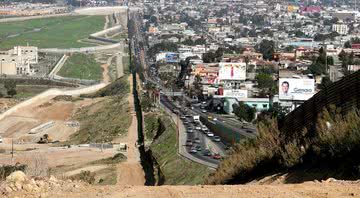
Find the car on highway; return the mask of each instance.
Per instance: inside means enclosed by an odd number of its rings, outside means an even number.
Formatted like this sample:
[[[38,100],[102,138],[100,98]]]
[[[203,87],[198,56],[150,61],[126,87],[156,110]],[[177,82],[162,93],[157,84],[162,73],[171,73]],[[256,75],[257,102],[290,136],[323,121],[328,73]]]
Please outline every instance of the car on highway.
[[[215,142],[220,142],[221,140],[219,136],[214,136],[213,139]]]
[[[221,159],[221,155],[217,153],[215,153],[212,157],[213,159],[217,159],[217,160]]]
[[[210,132],[206,134],[208,135],[206,136],[210,137],[214,137],[214,134]]]
[[[197,153],[197,148],[195,147],[191,147],[190,152],[191,153]]]
[[[196,137],[198,138],[195,138],[195,143],[201,143],[200,138]]]
[[[186,142],[186,146],[192,146],[193,145],[192,140],[187,140]]]
[[[211,151],[209,149],[205,149],[203,153],[204,156],[211,156]]]

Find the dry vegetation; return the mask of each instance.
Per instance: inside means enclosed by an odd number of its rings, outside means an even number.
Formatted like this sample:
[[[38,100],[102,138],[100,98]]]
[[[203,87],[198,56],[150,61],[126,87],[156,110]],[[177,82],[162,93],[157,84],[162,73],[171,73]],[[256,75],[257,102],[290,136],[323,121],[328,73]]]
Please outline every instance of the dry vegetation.
[[[129,111],[129,105],[126,96],[129,91],[129,86],[125,76],[118,79],[103,89],[100,90],[94,94],[84,95],[81,97],[89,97],[93,98],[100,97],[106,97],[105,99],[84,108],[80,110],[74,115],[74,119],[80,121],[80,130],[75,134],[70,137],[70,141],[67,142],[72,144],[85,143],[93,143],[110,142],[121,134],[126,134],[131,123],[131,119]]]
[[[331,106],[329,109],[325,109],[320,115],[316,127],[316,132],[311,132],[304,129],[301,134],[294,135],[291,139],[282,134],[278,129],[276,121],[272,120],[259,123],[258,127],[259,131],[259,135],[257,139],[253,140],[245,140],[234,147],[230,155],[222,162],[217,171],[206,179],[206,183],[211,184],[236,183],[245,183],[271,173],[278,171],[290,170],[307,166],[314,166],[318,167],[322,165],[327,166],[331,172],[316,176],[320,177],[311,179],[322,179],[330,175],[342,179],[355,179],[360,177],[359,160],[357,154],[360,150],[360,114],[359,110],[354,110],[348,113],[344,116],[340,115],[341,110]]]

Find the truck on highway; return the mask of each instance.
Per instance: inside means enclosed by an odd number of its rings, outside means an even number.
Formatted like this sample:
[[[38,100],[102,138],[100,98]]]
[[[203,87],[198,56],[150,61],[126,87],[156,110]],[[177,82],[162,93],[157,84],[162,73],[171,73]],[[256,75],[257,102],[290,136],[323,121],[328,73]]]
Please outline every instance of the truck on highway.
[[[200,116],[198,115],[194,115],[193,117],[193,121],[196,122],[200,122]]]

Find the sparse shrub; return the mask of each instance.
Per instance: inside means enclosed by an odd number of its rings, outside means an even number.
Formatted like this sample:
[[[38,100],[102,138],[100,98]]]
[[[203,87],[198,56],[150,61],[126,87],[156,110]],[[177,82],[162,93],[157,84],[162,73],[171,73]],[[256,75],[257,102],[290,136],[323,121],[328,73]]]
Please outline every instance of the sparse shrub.
[[[93,173],[89,171],[81,171],[80,174],[75,175],[70,177],[70,179],[74,180],[78,180],[86,182],[90,184],[94,184],[95,180],[95,173]]]
[[[228,183],[235,178],[237,183],[244,183],[256,177],[262,176],[276,170],[282,170],[294,167],[302,163],[330,163],[333,165],[341,165],[341,169],[336,171],[355,179],[360,177],[360,170],[353,167],[359,167],[359,161],[357,155],[360,150],[360,110],[354,110],[343,116],[338,108],[332,106],[325,110],[319,114],[315,132],[311,133],[305,129],[300,133],[289,137],[279,131],[275,120],[259,122],[258,126],[259,136],[253,140],[245,140],[236,145],[230,154],[220,165],[216,172],[210,175],[206,180],[206,184],[217,184]]]
[[[22,171],[24,172],[26,168],[26,165],[22,164],[18,164],[18,163],[14,165],[6,165],[0,166],[0,181],[5,180],[7,176],[8,176],[13,172],[18,171]]]

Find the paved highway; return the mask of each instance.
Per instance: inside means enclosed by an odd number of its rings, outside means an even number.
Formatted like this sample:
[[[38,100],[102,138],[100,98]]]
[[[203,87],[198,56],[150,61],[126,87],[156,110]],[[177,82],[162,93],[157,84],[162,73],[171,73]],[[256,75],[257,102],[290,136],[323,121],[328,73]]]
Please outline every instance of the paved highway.
[[[210,167],[215,168],[219,165],[219,159],[226,155],[225,145],[221,142],[216,142],[214,137],[209,137],[203,130],[205,126],[198,122],[194,122],[193,115],[190,111],[185,108],[179,110],[174,103],[170,101],[165,97],[161,97],[161,103],[167,108],[171,115],[177,117],[174,119],[180,120],[178,124],[179,126],[179,153],[192,160]],[[173,112],[178,112],[176,116]],[[196,129],[198,127],[202,127],[200,128]]]

